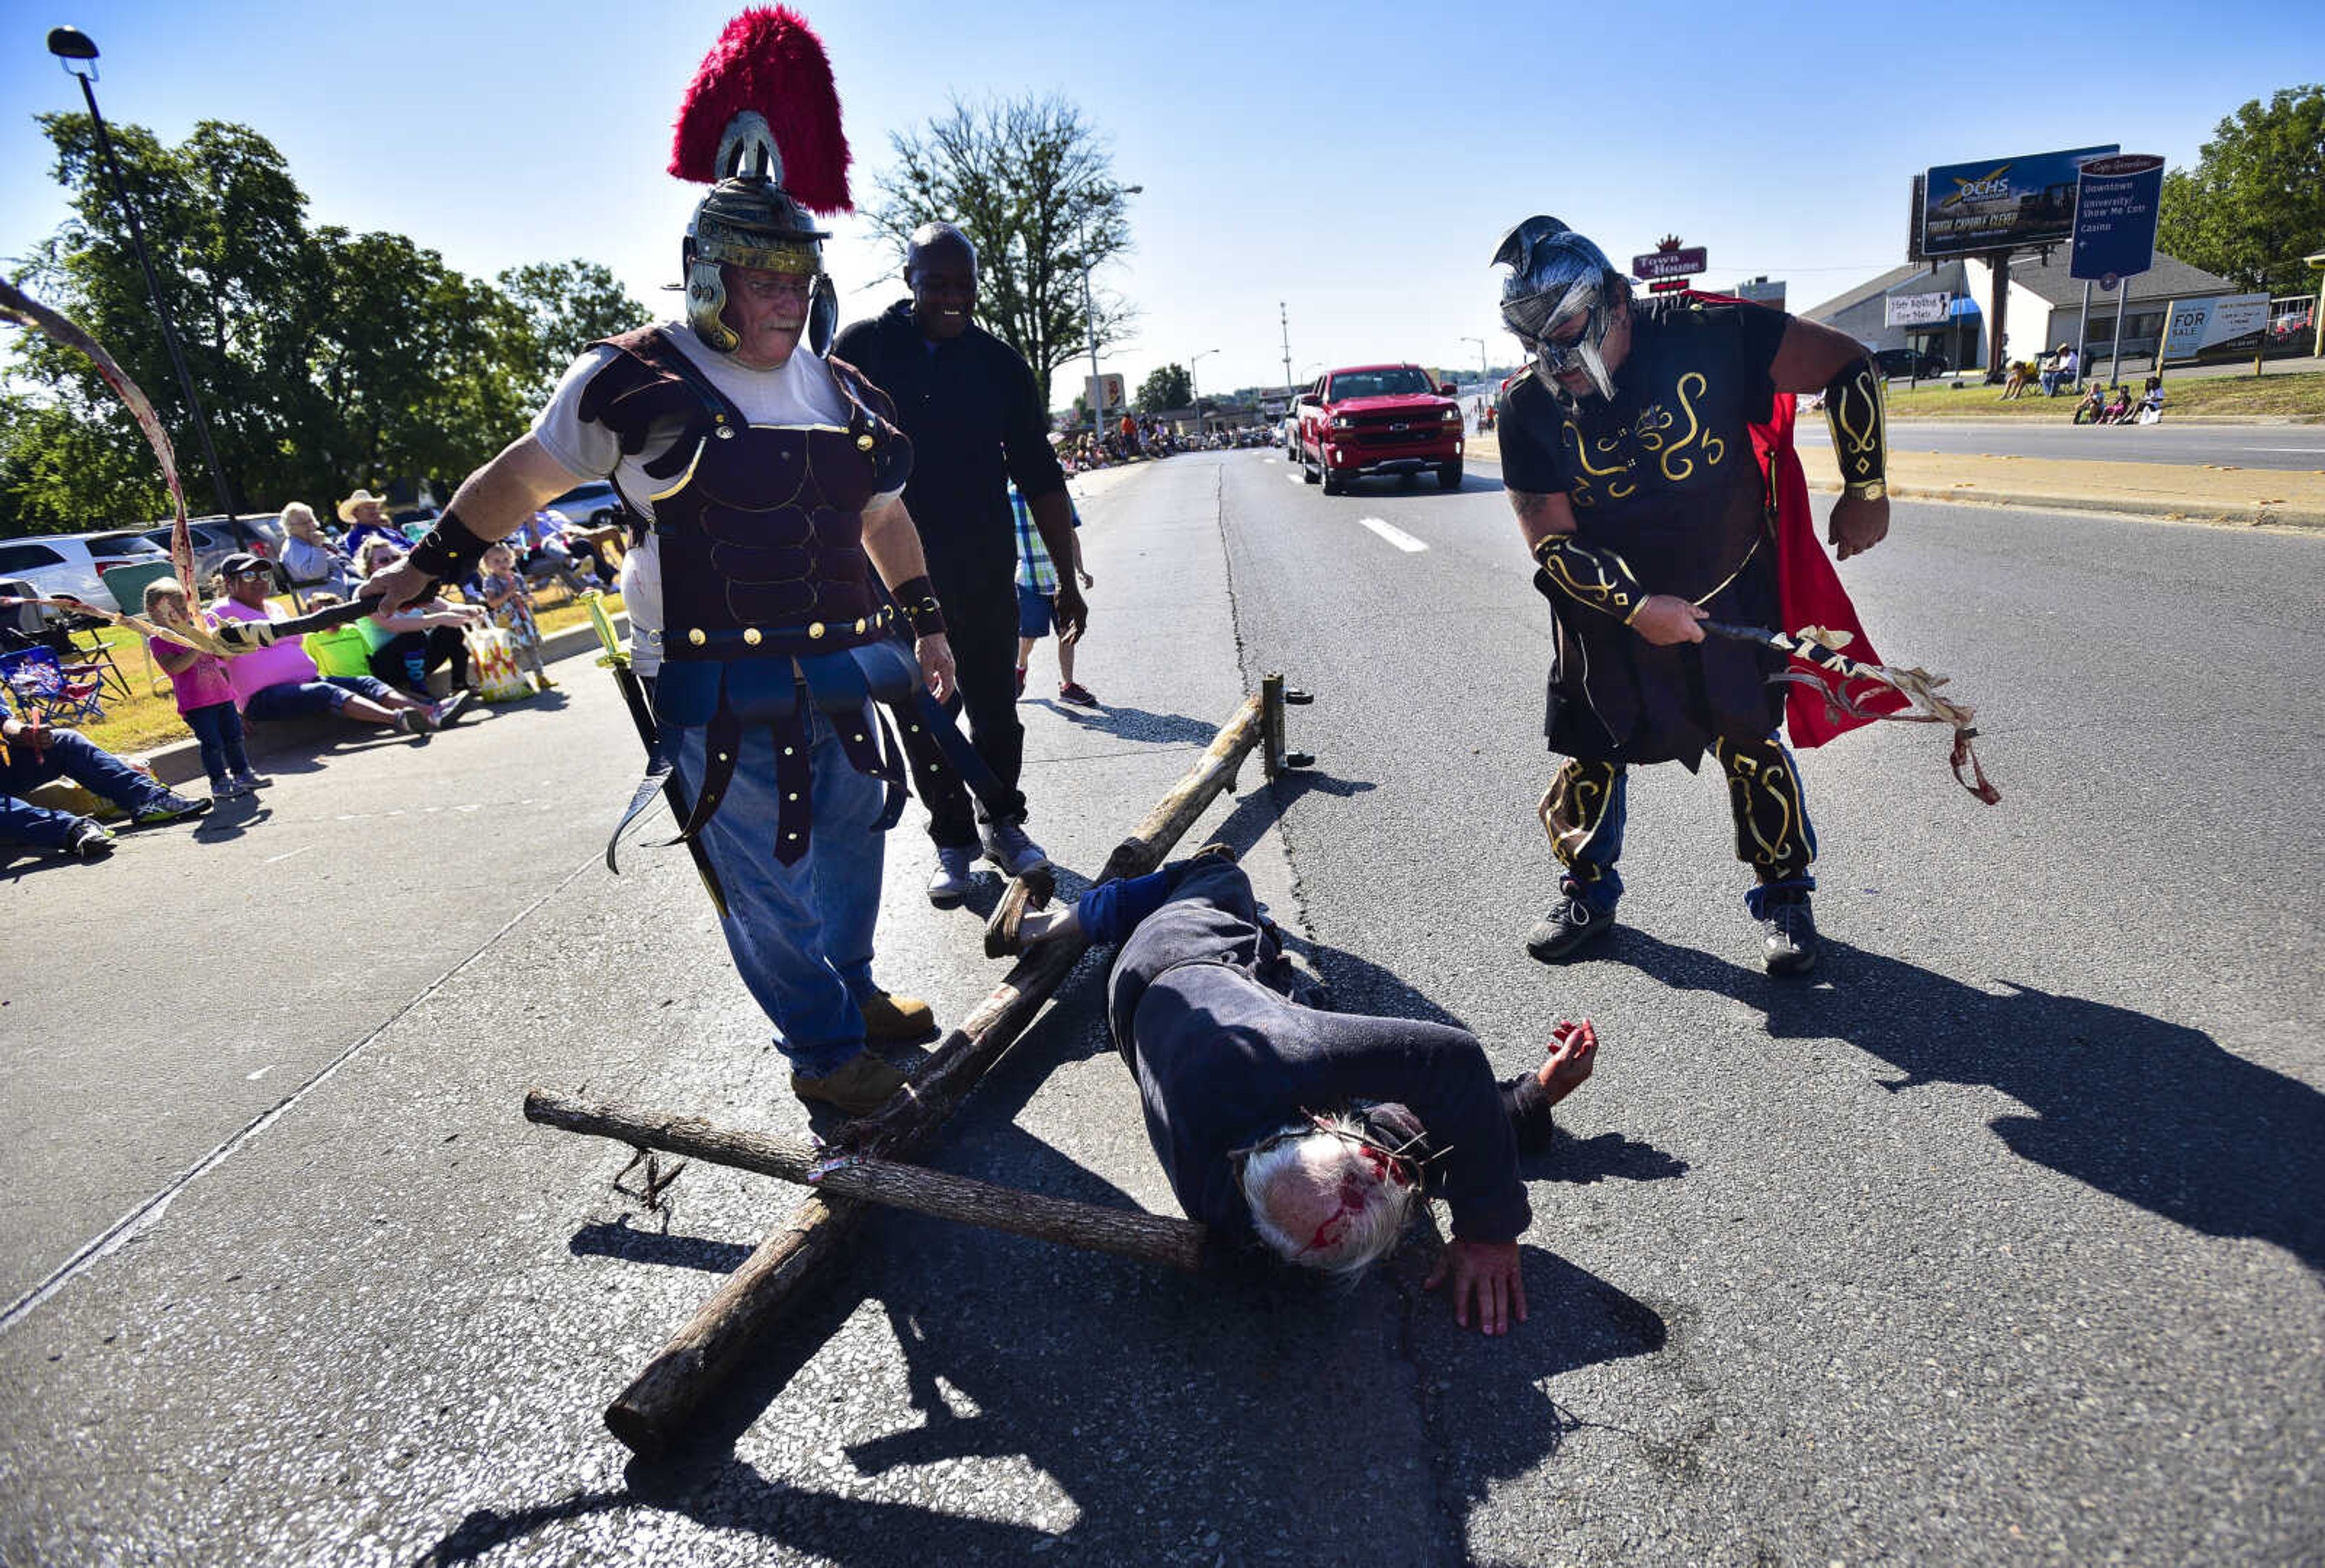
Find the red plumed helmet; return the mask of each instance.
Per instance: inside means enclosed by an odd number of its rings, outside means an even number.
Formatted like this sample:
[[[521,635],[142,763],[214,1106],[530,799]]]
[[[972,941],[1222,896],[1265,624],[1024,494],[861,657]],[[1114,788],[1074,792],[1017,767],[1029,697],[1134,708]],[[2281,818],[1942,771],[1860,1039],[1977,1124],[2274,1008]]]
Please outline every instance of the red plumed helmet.
[[[800,205],[820,215],[854,211],[846,177],[850,157],[842,127],[840,106],[824,47],[804,19],[786,6],[746,9],[730,22],[690,81],[677,117],[670,173],[701,184],[755,173],[746,153],[756,139],[735,134],[737,117],[757,116],[771,136],[779,163],[764,172]],[[740,157],[744,166],[725,167]]]

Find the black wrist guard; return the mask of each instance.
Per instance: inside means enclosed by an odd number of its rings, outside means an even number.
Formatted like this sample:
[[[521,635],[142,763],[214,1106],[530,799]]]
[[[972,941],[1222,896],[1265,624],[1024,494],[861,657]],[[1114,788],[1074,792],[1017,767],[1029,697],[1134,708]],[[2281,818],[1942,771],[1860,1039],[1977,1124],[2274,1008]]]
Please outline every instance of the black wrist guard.
[[[892,590],[899,613],[917,637],[946,634],[947,628],[940,606],[933,592],[931,580],[924,575],[907,580]]]
[[[1845,495],[1860,499],[1885,498],[1885,424],[1880,376],[1870,357],[1859,357],[1837,375],[1824,388],[1824,405]]]
[[[1549,534],[1536,543],[1533,553],[1541,570],[1536,587],[1555,589],[1575,602],[1610,616],[1628,626],[1648,596],[1621,556],[1612,549],[1585,545],[1572,533]]]
[[[426,535],[411,550],[409,562],[438,582],[457,582],[477,568],[484,552],[496,541],[484,540],[470,531],[455,512],[448,508],[441,512]]]

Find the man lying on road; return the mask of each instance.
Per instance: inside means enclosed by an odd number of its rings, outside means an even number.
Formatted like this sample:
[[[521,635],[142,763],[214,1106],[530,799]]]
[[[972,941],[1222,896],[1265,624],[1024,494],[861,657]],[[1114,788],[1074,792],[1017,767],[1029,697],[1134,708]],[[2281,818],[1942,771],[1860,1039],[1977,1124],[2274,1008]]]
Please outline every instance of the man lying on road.
[[[1592,1025],[1560,1023],[1539,1070],[1498,1085],[1477,1038],[1460,1028],[1409,1019],[1335,1014],[1294,1000],[1302,979],[1285,959],[1277,929],[1258,909],[1248,879],[1220,845],[1146,877],[1101,885],[1064,911],[1027,913],[1000,944],[1017,949],[1078,932],[1094,943],[1122,942],[1107,983],[1112,1035],[1138,1081],[1150,1139],[1184,1211],[1225,1242],[1263,1245],[1283,1261],[1351,1280],[1396,1249],[1419,1203],[1436,1196],[1450,1205],[1453,1235],[1425,1283],[1431,1289],[1450,1279],[1456,1322],[1496,1336],[1527,1315],[1517,1241],[1532,1218],[1517,1162],[1549,1146],[1552,1107],[1591,1074],[1598,1043]]]

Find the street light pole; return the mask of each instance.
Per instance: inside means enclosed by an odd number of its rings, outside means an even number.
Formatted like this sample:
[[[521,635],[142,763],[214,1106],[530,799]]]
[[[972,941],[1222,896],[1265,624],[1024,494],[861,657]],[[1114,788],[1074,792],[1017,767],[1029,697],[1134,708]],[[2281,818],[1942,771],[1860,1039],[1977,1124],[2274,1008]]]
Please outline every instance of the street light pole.
[[[1460,340],[1477,345],[1480,351],[1481,380],[1490,380],[1490,372],[1487,358],[1487,341],[1481,338],[1465,336]]]
[[[1088,346],[1090,365],[1093,441],[1104,439],[1105,388],[1100,374],[1088,233],[1088,209],[1098,192],[1084,187],[1081,200],[1076,210],[1078,231],[1081,250],[1081,267]],[[1134,185],[1117,189],[1117,197],[1143,193],[1143,186]]]
[[[1201,357],[1217,353],[1218,348],[1197,352],[1189,361],[1190,394],[1197,417],[1199,432],[1203,429],[1202,413],[1196,377],[1196,368]]]
[[[166,348],[194,424],[220,508],[231,524],[236,513],[224,470],[218,459],[206,418],[150,257],[137,209],[131,197],[92,89],[99,51],[91,39],[69,26],[52,29],[47,36],[47,49],[79,83],[93,125],[96,141],[123,209]]]

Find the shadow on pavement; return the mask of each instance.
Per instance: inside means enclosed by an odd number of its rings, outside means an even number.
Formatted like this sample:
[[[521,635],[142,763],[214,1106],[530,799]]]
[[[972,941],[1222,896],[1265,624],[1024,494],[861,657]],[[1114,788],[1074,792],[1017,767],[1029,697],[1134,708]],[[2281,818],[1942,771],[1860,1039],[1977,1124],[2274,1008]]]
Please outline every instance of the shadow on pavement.
[[[1179,714],[1163,714],[1117,704],[1102,704],[1096,710],[1040,699],[1035,705],[1045,707],[1080,728],[1098,731],[1124,739],[1152,743],[1180,744],[1208,747],[1219,732],[1218,723]]]
[[[1774,1038],[1838,1038],[1889,1062],[1904,1074],[1883,1086],[1903,1093],[1933,1082],[1988,1085],[2030,1107],[2033,1115],[2000,1117],[1989,1125],[2015,1154],[2208,1236],[2261,1239],[2290,1251],[2315,1272],[2325,1266],[2325,1093],[2223,1050],[2207,1033],[2116,1006],[2013,985],[1998,997],[1932,971],[1827,938],[1813,985],[1783,981],[1621,926],[1601,951],[1673,987],[1712,991],[1763,1010]]]

